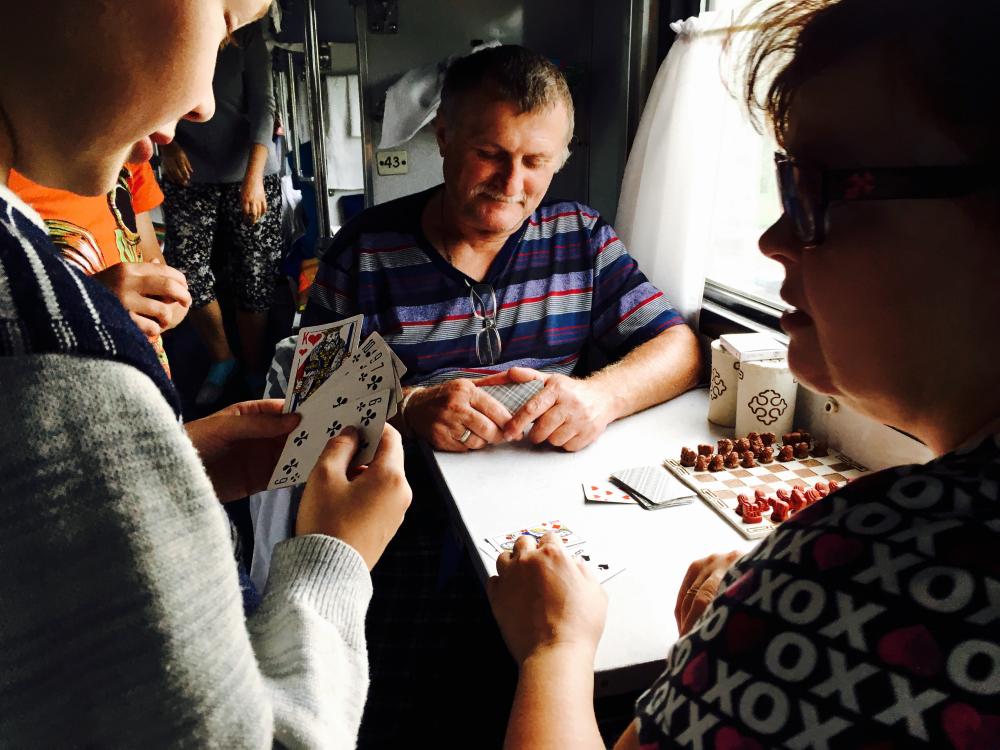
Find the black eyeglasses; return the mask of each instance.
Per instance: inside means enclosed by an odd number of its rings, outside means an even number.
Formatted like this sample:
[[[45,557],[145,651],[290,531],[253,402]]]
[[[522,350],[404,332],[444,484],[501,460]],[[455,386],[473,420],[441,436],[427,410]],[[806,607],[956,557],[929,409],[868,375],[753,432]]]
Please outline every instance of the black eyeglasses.
[[[494,289],[489,284],[479,283],[470,287],[470,300],[472,305],[474,318],[482,321],[482,327],[477,333],[476,344],[477,354],[480,364],[485,365],[495,364],[499,361],[501,350],[501,341],[497,325],[497,303]]]
[[[827,210],[830,204],[837,201],[860,201],[906,199],[932,199],[953,198],[971,194],[994,182],[993,176],[982,166],[940,166],[885,168],[864,168],[829,170],[795,160],[782,153],[775,153],[775,159],[779,188],[784,211],[792,222],[799,240],[808,247],[822,244],[826,236]]]

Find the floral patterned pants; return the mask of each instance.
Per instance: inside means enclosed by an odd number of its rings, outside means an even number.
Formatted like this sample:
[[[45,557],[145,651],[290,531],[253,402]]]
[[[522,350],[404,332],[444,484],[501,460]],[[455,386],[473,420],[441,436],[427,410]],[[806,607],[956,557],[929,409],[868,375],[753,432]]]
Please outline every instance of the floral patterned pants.
[[[251,312],[263,312],[269,308],[273,298],[277,265],[282,253],[280,177],[266,174],[264,181],[268,212],[255,224],[250,226],[244,219],[241,197],[241,183],[176,185],[167,181],[163,183],[166,235],[165,260],[186,275],[194,309],[202,307],[216,298],[215,279],[211,266],[212,249],[220,242],[226,253],[226,262],[230,270],[238,309]]]

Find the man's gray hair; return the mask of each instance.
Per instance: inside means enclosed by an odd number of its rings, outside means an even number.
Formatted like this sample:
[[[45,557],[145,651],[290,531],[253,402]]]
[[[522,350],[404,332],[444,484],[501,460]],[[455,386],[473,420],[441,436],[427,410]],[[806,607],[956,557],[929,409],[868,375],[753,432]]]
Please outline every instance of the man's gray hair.
[[[569,156],[568,142],[574,131],[574,107],[568,84],[560,69],[542,55],[517,45],[500,45],[458,59],[451,64],[446,72],[442,90],[439,112],[446,122],[454,122],[453,116],[460,107],[462,100],[468,93],[491,87],[499,99],[517,105],[520,113],[533,112],[562,103],[568,115],[569,130],[564,160]]]

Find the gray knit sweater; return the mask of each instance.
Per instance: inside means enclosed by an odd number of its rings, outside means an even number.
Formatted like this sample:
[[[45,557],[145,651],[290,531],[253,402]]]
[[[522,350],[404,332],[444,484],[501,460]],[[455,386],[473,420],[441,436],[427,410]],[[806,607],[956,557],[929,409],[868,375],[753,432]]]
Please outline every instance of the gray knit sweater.
[[[149,378],[127,364],[64,354],[37,354],[0,358],[3,427],[0,433],[0,682],[0,745],[7,747],[271,747],[354,747],[367,689],[364,618],[372,587],[359,553],[333,537],[309,536],[288,540],[277,546],[262,605],[254,616],[245,620],[223,512],[188,437]]]

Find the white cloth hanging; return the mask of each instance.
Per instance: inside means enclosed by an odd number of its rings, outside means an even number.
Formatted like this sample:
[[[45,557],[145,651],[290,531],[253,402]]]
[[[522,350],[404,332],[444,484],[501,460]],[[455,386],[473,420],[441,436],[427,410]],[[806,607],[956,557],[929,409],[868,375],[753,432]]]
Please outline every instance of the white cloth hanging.
[[[272,2],[269,8],[269,15],[273,24],[276,33],[281,33],[283,17],[282,10],[278,2]]]
[[[358,75],[325,76],[324,107],[326,116],[327,150],[327,188],[342,190],[357,190],[364,188],[363,142],[360,136],[360,107],[358,90]]]
[[[703,296],[707,247],[711,231],[714,189],[720,168],[719,149],[722,115],[727,106],[736,106],[725,84],[720,63],[725,34],[720,31],[732,20],[730,14],[707,13],[670,26],[678,36],[657,75],[645,107],[624,174],[616,222],[617,231],[642,270],[694,327]]]
[[[414,69],[407,72],[387,90],[379,149],[393,148],[408,141],[435,117],[440,101],[440,96],[445,74],[450,63],[460,55],[454,55],[440,62]],[[500,40],[490,40],[472,49],[468,54],[500,45]]]
[[[281,217],[282,235],[286,243],[286,247],[290,247],[296,240],[305,234],[305,223],[300,206],[302,199],[302,193],[294,187],[292,175],[286,174],[280,178],[280,184],[282,196],[282,213]]]

